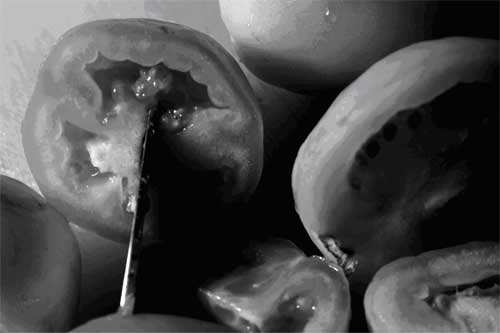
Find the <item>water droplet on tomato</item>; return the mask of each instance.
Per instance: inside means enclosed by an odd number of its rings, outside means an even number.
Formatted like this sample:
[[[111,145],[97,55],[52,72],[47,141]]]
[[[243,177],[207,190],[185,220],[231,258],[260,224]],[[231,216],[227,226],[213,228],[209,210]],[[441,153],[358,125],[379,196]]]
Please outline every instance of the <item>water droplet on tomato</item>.
[[[118,102],[122,101],[126,99],[126,88],[124,83],[120,81],[114,81],[111,86],[111,96],[113,100],[114,101]]]
[[[276,310],[263,324],[263,331],[278,331],[301,332],[313,316],[317,308],[315,299],[307,295],[296,295],[292,297],[286,294],[282,297],[282,301],[278,306]]]
[[[182,131],[186,129],[187,124],[184,118],[185,110],[184,108],[179,108],[177,109],[168,110],[162,115],[161,119],[162,127],[170,133],[177,133]]]
[[[147,71],[142,69],[139,72],[140,76],[136,82],[132,85],[132,89],[137,99],[144,99],[153,97],[157,93],[161,90],[166,93],[170,90],[173,78],[172,73],[168,69],[163,66],[156,66],[148,69]]]

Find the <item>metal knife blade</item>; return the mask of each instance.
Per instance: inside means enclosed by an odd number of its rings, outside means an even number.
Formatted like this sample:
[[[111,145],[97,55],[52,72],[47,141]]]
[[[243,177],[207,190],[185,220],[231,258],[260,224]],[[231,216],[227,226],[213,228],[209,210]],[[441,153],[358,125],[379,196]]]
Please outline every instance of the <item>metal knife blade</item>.
[[[148,179],[148,172],[145,163],[146,153],[148,146],[148,142],[153,131],[153,127],[151,123],[151,118],[153,110],[151,108],[147,110],[146,123],[146,129],[142,140],[141,153],[139,165],[139,170],[140,180],[138,192],[135,201],[135,208],[132,223],[125,270],[124,275],[118,312],[123,316],[132,315],[134,311],[136,297],[135,293],[136,289],[136,281],[139,263],[139,256],[141,251],[144,221],[149,208],[149,200],[147,195]]]

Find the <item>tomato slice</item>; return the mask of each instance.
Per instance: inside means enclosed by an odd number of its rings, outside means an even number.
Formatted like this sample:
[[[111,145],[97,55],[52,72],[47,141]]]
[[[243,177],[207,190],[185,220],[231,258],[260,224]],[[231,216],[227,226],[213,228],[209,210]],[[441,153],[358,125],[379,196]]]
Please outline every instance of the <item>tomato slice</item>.
[[[379,270],[368,287],[364,300],[366,315],[372,330],[376,332],[492,332],[500,330],[500,291],[499,287],[500,267],[500,249],[498,243],[482,242],[475,242],[454,247],[427,252],[415,257],[400,258]]]
[[[337,260],[342,251],[357,265],[350,278],[351,286],[359,291],[364,289],[377,269],[398,257],[417,254],[425,249],[434,249],[442,245],[434,241],[436,230],[449,242],[449,246],[475,240],[495,240],[498,234],[498,224],[484,222],[472,232],[465,222],[477,214],[477,209],[484,209],[484,193],[498,192],[488,177],[497,177],[498,163],[491,155],[478,153],[487,145],[497,144],[498,122],[498,41],[469,38],[448,38],[414,44],[390,55],[376,63],[340,94],[300,148],[294,167],[292,182],[297,211],[312,240],[327,258]],[[455,204],[454,211],[449,217],[438,220],[438,213],[443,213],[448,204]],[[492,212],[496,213],[496,203],[489,201]],[[475,230],[489,230],[479,236]],[[453,227],[453,233],[445,232]],[[432,233],[432,237],[422,237]]]
[[[155,131],[150,156],[153,165],[150,182],[154,188],[150,194],[153,207],[147,218],[151,220],[154,214],[163,215],[158,197],[172,202],[168,206],[181,208],[204,201],[212,203],[243,201],[253,192],[259,180],[262,166],[262,120],[252,90],[237,64],[226,51],[208,36],[180,25],[147,19],[97,21],[83,24],[67,32],[53,49],[43,65],[22,126],[23,144],[30,167],[43,195],[73,222],[109,238],[124,241],[128,236],[139,181],[138,162],[141,140],[145,130],[144,125],[146,110],[152,109]],[[145,233],[151,233],[152,228],[149,223]]]
[[[287,243],[283,243],[276,246],[267,245],[259,250],[260,262],[255,266],[248,268],[242,268],[205,289],[202,289],[202,295],[212,313],[223,323],[240,331],[247,332],[321,332],[346,331],[350,317],[350,296],[347,281],[341,268],[321,257],[315,256],[307,258],[302,251]]]
[[[0,175],[0,225],[1,229],[0,286],[0,331],[20,331],[40,332],[55,331],[65,331],[71,328],[77,309],[80,291],[80,270],[81,262],[78,244],[65,218],[51,206],[37,193],[19,181]]]

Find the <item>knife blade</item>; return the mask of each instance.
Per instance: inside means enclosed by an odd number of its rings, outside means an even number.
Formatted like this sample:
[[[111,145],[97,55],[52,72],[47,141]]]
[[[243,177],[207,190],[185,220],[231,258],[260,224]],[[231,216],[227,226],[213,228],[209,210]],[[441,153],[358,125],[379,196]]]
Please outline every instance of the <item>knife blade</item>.
[[[142,141],[139,165],[139,171],[140,179],[138,192],[136,197],[129,200],[135,200],[135,207],[132,222],[126,263],[118,312],[123,316],[133,315],[136,298],[136,282],[139,264],[139,258],[142,247],[142,241],[145,216],[149,209],[149,200],[147,195],[148,179],[149,175],[146,164],[146,154],[148,147],[148,143],[153,132],[153,127],[151,123],[151,118],[153,110],[150,107],[147,112],[145,125],[146,127]]]

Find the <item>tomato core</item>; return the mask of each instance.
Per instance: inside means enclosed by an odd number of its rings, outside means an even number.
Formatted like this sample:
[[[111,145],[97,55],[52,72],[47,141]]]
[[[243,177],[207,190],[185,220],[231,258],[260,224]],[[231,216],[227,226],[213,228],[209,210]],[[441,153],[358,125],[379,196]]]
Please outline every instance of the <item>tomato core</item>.
[[[189,73],[169,69],[162,63],[149,67],[142,66],[130,61],[114,61],[99,55],[95,61],[85,66],[85,71],[96,84],[103,100],[102,109],[93,116],[99,125],[86,128],[65,113],[61,112],[62,132],[61,138],[67,146],[69,152],[62,161],[66,165],[67,175],[66,180],[71,182],[78,192],[92,192],[97,196],[102,196],[97,189],[119,192],[123,209],[132,214],[134,209],[132,204],[138,188],[139,180],[138,169],[141,139],[145,130],[144,125],[146,110],[153,109],[153,125],[160,135],[169,136],[182,132],[191,126],[193,114],[200,109],[214,108],[215,106],[210,100],[205,86],[194,81]]]

